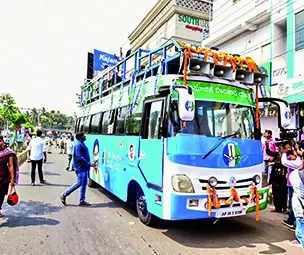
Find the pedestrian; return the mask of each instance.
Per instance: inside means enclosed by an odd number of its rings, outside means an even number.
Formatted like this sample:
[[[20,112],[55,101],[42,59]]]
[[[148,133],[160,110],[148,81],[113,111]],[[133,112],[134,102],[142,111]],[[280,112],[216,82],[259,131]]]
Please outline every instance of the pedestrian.
[[[43,159],[45,164],[47,159],[46,146],[44,140],[41,138],[42,134],[42,130],[37,130],[36,135],[36,137],[32,139],[29,146],[31,163],[31,182],[32,186],[35,186],[35,176],[36,166],[38,166],[38,171],[40,182],[41,184],[45,184],[46,182],[43,177],[43,173],[42,169],[43,161]]]
[[[269,150],[272,152],[275,152],[276,150],[275,142],[273,141],[272,136],[272,131],[270,130],[266,130],[265,129],[263,137],[264,136],[262,147],[264,161],[265,167],[265,173],[267,181],[268,184],[269,182],[269,181],[271,169],[270,163],[273,161],[273,157],[267,154],[266,149],[266,143],[268,143]]]
[[[294,193],[293,187],[290,181],[290,176],[293,171],[298,168],[302,163],[302,159],[301,161],[300,157],[294,157],[296,156],[294,151],[291,145],[292,143],[288,141],[285,141],[283,145],[283,151],[281,159],[282,165],[283,165],[288,168],[287,171],[287,177],[286,175],[287,180],[288,196],[289,212],[288,217],[287,219],[282,221],[282,223],[288,227],[293,230],[295,229],[295,224],[296,218],[295,220],[294,212],[292,207],[292,203],[293,191]]]
[[[32,138],[32,134],[28,134],[26,140],[27,151],[26,154],[27,158],[27,162],[28,162],[32,161],[30,159],[30,154],[29,145]]]
[[[63,136],[60,140],[60,154],[63,154],[64,152],[65,145]]]
[[[52,149],[53,143],[52,139],[50,135],[48,135],[46,139],[47,145],[47,151],[49,154],[52,153]]]
[[[77,182],[69,187],[68,189],[64,191],[62,195],[61,194],[60,199],[63,205],[66,205],[66,197],[70,195],[73,192],[80,187],[80,201],[79,206],[90,206],[90,203],[86,202],[85,199],[87,185],[88,181],[88,177],[89,171],[91,166],[94,167],[94,164],[90,163],[90,158],[88,149],[84,142],[86,139],[85,134],[82,132],[76,134],[76,139],[77,141],[74,148],[73,159],[73,166],[75,170],[77,177]]]
[[[270,143],[266,142],[266,150],[267,154],[273,157],[272,169],[270,175],[269,184],[271,185],[273,198],[273,202],[275,209],[271,211],[276,212],[283,213],[287,212],[287,183],[286,176],[287,168],[282,165],[281,162],[281,154],[283,150],[283,147],[281,143],[277,147],[277,151],[273,152],[269,150],[269,144]]]
[[[67,141],[67,146],[65,147],[67,147],[68,163],[66,170],[69,171],[71,169],[72,171],[73,167],[71,166],[73,154],[74,143],[74,139],[72,135],[71,137],[69,137]]]
[[[17,176],[18,166],[17,158],[15,152],[8,148],[5,143],[4,140],[3,136],[0,136],[0,218],[5,216],[2,213],[2,207],[4,200],[5,197],[8,193],[11,194],[15,191],[15,184],[17,180]]]
[[[302,165],[299,170],[295,170],[291,173],[290,177],[290,181],[293,187],[294,191],[292,199],[292,204],[294,213],[296,220],[296,237],[302,248],[304,248],[304,174],[303,165]]]

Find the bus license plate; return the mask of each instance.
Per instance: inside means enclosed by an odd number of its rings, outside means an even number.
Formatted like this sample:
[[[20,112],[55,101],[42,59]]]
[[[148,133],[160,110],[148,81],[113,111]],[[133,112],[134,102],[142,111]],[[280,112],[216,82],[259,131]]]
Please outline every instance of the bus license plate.
[[[235,208],[231,208],[219,209],[216,213],[216,218],[232,217],[244,215],[246,214],[246,212],[245,208],[241,207],[233,207]]]

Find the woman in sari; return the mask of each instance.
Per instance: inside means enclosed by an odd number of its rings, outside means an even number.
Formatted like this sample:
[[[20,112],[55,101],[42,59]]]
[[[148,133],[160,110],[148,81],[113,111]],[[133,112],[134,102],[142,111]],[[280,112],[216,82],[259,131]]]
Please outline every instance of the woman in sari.
[[[16,178],[16,174],[18,167],[17,158],[15,152],[8,148],[7,147],[4,141],[3,136],[0,136],[0,218],[4,216],[1,212],[1,211],[5,196],[8,194],[9,188],[10,186],[10,193],[12,193],[15,189]]]

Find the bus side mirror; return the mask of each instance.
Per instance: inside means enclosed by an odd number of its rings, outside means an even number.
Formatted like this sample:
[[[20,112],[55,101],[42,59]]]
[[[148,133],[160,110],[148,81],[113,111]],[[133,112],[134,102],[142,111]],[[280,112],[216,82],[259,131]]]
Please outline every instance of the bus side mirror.
[[[278,102],[279,107],[280,117],[279,122],[280,120],[280,126],[285,129],[289,127],[291,123],[291,114],[289,106],[284,103],[280,102]]]
[[[277,106],[278,108],[279,113],[278,118],[278,124],[279,128],[281,128],[285,129],[289,127],[291,123],[291,116],[290,109],[288,103],[284,100],[276,98],[259,98],[259,102],[268,102]]]
[[[194,95],[191,89],[192,88],[182,87],[180,88],[176,88],[176,89],[178,93],[178,112],[179,118],[183,121],[191,121],[194,119],[195,105],[195,100]]]

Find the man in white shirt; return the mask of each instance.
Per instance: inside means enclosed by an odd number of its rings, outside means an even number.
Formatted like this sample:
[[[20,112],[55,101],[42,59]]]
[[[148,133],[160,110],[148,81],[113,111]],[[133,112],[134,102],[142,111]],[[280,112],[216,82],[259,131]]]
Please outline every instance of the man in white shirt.
[[[43,157],[45,163],[47,158],[46,150],[46,146],[44,140],[41,138],[42,132],[41,130],[37,130],[37,137],[33,138],[30,143],[29,146],[31,163],[32,167],[31,172],[31,176],[32,186],[36,185],[35,184],[35,175],[36,165],[38,165],[38,172],[41,185],[45,183],[45,181],[43,178],[42,166],[43,162]]]
[[[71,167],[72,171],[73,170],[73,166],[71,166],[72,159],[74,150],[74,140],[73,136],[72,136],[67,139],[67,146],[66,144],[68,159],[68,164],[66,170],[69,171]]]

